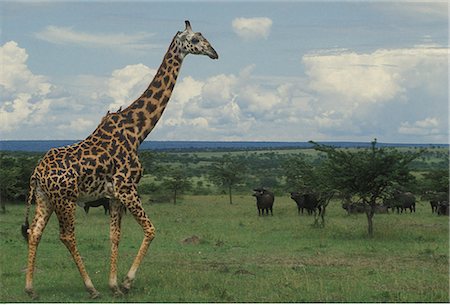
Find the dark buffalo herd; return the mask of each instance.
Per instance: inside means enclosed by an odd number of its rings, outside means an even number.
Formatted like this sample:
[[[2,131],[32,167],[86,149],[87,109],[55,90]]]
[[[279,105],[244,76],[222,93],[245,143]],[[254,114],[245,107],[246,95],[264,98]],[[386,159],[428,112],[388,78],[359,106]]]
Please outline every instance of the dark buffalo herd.
[[[323,221],[325,209],[329,201],[334,194],[318,194],[310,192],[301,193],[299,192],[291,192],[290,197],[296,204],[299,216],[306,210],[308,215],[321,216]],[[406,192],[394,191],[390,197],[384,199],[382,203],[375,206],[375,213],[389,213],[389,209],[398,213],[408,212],[412,213],[416,211],[416,198],[412,193]],[[256,204],[259,216],[273,214],[273,207],[275,199],[274,193],[264,187],[254,189],[253,197],[256,197]],[[444,192],[429,192],[422,197],[423,200],[429,200],[432,212],[438,215],[449,215],[449,200],[448,193]],[[365,213],[370,207],[358,201],[354,202],[348,196],[344,196],[342,203],[342,207],[349,214],[354,214]],[[103,206],[105,215],[109,213],[109,207],[110,203],[108,198],[101,198],[96,200],[84,203],[84,209],[87,215],[90,208]]]
[[[323,221],[323,216],[327,205],[331,198],[335,194],[328,194],[322,195],[310,192],[290,192],[290,198],[296,203],[298,214],[304,214],[305,210],[308,215],[321,216]],[[416,198],[413,194],[409,192],[393,191],[391,195],[384,199],[382,203],[377,203],[374,208],[374,212],[380,214],[389,213],[390,210],[399,214],[405,212],[414,213],[416,210]],[[255,188],[253,194],[256,198],[256,203],[259,215],[269,214],[273,215],[273,206],[275,198],[274,193],[267,189],[262,188]],[[426,198],[428,198],[432,209],[432,213],[439,215],[449,215],[449,202],[448,193],[429,193]],[[372,207],[358,201],[354,202],[348,196],[344,196],[342,203],[342,207],[349,214],[367,213]]]

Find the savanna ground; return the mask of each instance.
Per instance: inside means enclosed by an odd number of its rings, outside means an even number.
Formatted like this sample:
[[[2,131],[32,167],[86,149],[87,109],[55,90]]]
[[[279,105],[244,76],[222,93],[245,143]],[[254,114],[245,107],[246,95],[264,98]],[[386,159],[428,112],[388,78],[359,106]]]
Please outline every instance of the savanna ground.
[[[157,234],[139,270],[133,287],[129,294],[121,298],[113,298],[108,287],[109,263],[109,217],[105,216],[102,208],[92,208],[87,216],[81,208],[77,208],[77,237],[79,249],[94,283],[102,295],[98,302],[373,302],[449,302],[449,218],[433,215],[427,202],[419,202],[415,214],[402,214],[374,215],[375,234],[373,239],[367,238],[366,215],[347,215],[337,200],[331,202],[327,210],[325,228],[314,228],[312,216],[297,215],[295,203],[287,197],[276,197],[273,216],[258,217],[254,199],[251,195],[235,196],[235,204],[229,205],[225,196],[185,196],[176,204],[145,204],[145,208],[157,229]],[[35,289],[40,294],[39,302],[91,302],[78,272],[67,250],[59,240],[56,217],[52,216],[39,246],[35,277]],[[7,205],[7,214],[0,214],[1,279],[0,302],[31,302],[24,290],[27,247],[20,232],[26,205]],[[141,230],[129,214],[124,219],[119,261],[119,276],[124,277],[136,254],[143,236]],[[191,236],[199,237],[198,243],[182,243]]]

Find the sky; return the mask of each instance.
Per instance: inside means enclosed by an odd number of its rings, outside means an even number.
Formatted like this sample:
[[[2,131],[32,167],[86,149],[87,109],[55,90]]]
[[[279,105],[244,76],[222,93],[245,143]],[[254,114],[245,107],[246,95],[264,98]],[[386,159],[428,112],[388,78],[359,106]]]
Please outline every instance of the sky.
[[[144,91],[152,79],[174,35],[184,28],[184,20],[190,20],[193,30],[203,33],[219,54],[218,61],[202,56],[189,55],[185,59],[171,99],[163,116],[146,140],[265,141],[358,141],[369,142],[375,138],[384,143],[449,143],[449,137],[449,22],[449,7],[447,1],[313,1],[127,1],[52,1],[2,1],[0,5],[0,140],[80,140],[86,138],[96,127],[108,110],[114,111],[131,103]]]

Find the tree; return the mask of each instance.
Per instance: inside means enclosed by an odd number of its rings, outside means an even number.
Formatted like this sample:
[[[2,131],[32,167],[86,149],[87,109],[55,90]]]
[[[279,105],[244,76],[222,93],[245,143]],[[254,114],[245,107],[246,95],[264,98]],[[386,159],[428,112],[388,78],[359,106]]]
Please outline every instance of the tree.
[[[319,214],[315,214],[314,226],[325,226],[325,219],[324,219],[327,206],[334,194],[334,190],[327,180],[327,168],[325,167],[323,162],[319,164],[313,165],[312,162],[308,162],[305,156],[301,154],[290,157],[283,165],[286,178],[286,187],[288,191],[299,191],[305,194],[314,194],[318,200],[319,208]],[[321,219],[321,223],[319,225],[319,218]]]
[[[6,212],[6,201],[25,201],[28,192],[29,180],[35,165],[38,157],[19,154],[15,155],[12,153],[0,153],[0,204],[2,212]]]
[[[170,168],[163,179],[162,184],[164,188],[170,190],[172,193],[173,203],[176,204],[177,202],[177,196],[183,192],[183,191],[188,190],[192,186],[189,180],[185,169],[178,167],[173,167],[175,168]]]
[[[357,196],[364,206],[368,222],[368,236],[373,237],[373,218],[377,204],[386,194],[389,188],[401,186],[406,184],[415,178],[410,173],[408,166],[412,161],[420,156],[424,150],[412,153],[401,153],[394,149],[382,148],[376,148],[376,138],[371,144],[370,148],[357,151],[338,149],[334,147],[323,145],[310,141],[314,146],[315,149],[326,153],[328,158],[325,162],[327,181],[334,187],[350,197]]]
[[[448,166],[446,169],[440,170],[434,170],[424,174],[424,181],[422,181],[422,189],[423,193],[432,191],[433,192],[444,192],[448,193],[449,191],[449,182],[450,184],[449,175],[449,171]]]
[[[246,167],[243,158],[234,157],[228,154],[212,164],[209,168],[209,179],[214,183],[220,186],[226,187],[228,189],[229,199],[229,203],[232,204],[232,187],[243,181],[245,176],[246,171]]]

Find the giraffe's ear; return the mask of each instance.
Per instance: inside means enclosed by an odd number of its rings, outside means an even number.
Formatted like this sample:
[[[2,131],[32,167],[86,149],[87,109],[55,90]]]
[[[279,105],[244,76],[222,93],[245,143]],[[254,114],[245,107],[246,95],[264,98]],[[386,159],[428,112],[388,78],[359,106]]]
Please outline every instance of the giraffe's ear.
[[[192,29],[189,21],[187,20],[185,20],[186,29],[184,30],[191,31],[192,31]]]

